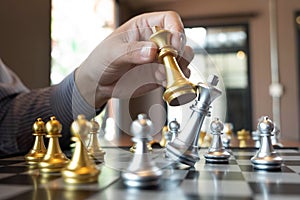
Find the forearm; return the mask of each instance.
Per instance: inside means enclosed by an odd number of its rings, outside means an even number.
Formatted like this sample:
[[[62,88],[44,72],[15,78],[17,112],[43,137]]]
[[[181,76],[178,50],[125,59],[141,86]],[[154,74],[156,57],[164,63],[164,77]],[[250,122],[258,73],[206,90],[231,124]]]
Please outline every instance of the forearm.
[[[23,92],[9,96],[0,102],[0,153],[16,153],[25,152],[32,148],[34,137],[32,134],[32,126],[36,119],[40,117],[44,120],[45,124],[49,120],[51,116],[55,116],[62,124],[63,128],[60,142],[62,149],[68,148],[70,141],[70,125],[77,116],[79,114],[84,114],[88,119],[96,115],[95,109],[88,105],[78,92],[74,82],[74,74],[72,73],[58,85],[46,88]]]

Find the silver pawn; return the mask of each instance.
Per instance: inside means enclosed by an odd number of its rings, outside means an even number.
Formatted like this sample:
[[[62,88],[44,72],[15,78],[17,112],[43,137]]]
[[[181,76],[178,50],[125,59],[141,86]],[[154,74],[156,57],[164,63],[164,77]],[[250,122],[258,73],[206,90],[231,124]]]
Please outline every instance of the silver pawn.
[[[168,126],[169,126],[169,132],[171,136],[171,138],[170,142],[173,142],[174,140],[178,135],[180,127],[180,125],[176,119],[175,119],[171,121]]]
[[[283,147],[283,146],[279,141],[280,134],[280,130],[276,124],[274,122],[274,127],[271,138],[272,145],[275,146],[279,147]]]
[[[210,146],[208,149],[208,151],[204,156],[206,160],[206,162],[215,163],[228,163],[230,157],[230,153],[227,152],[223,146],[221,137],[222,131],[224,128],[223,122],[216,118],[215,120],[211,122],[210,127],[213,136],[211,145]]]
[[[129,166],[126,171],[122,172],[122,177],[125,185],[132,187],[149,187],[158,186],[162,175],[162,170],[156,166],[155,162],[151,160],[149,152],[147,147],[147,143],[152,140],[151,134],[154,128],[152,122],[147,118],[146,114],[139,114],[138,119],[133,122],[131,126],[131,132],[134,136],[132,140],[136,143],[136,149],[131,162]]]
[[[251,158],[251,162],[252,162],[254,168],[258,169],[267,170],[277,170],[281,168],[282,160],[282,159],[274,150],[271,141],[271,137],[274,126],[273,122],[266,116],[259,121],[258,126],[257,128],[260,134],[261,140],[261,145],[259,149],[255,155]]]
[[[230,147],[231,139],[231,138],[233,135],[233,127],[232,123],[224,123],[224,127],[223,132],[224,133],[222,137],[223,146],[227,148]]]
[[[252,131],[252,139],[254,142],[254,144],[255,148],[259,148],[261,145],[260,146],[260,141],[261,139],[260,134],[258,130],[254,131]]]
[[[98,122],[94,119],[93,119],[89,122],[91,122],[91,129],[89,135],[90,133],[90,141],[87,149],[90,156],[96,161],[102,163],[100,162],[104,162],[104,157],[105,153],[100,146],[98,139],[98,134],[100,127]]]
[[[173,142],[174,140],[177,136],[180,128],[180,124],[177,121],[175,117],[175,119],[169,122],[168,127],[168,131],[166,131],[165,135],[164,133],[165,145],[163,146],[166,146],[169,142]]]

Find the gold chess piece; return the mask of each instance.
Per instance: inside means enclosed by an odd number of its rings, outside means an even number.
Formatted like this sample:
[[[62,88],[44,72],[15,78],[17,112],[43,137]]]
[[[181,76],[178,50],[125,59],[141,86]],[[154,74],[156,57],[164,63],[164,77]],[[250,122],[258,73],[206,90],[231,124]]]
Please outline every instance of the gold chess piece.
[[[52,116],[50,120],[46,124],[46,130],[48,134],[45,136],[49,138],[49,142],[47,151],[43,159],[39,164],[40,171],[43,173],[52,173],[59,172],[68,164],[69,160],[62,151],[59,142],[58,138],[61,137],[61,133],[62,127],[61,123],[57,120],[55,116]]]
[[[149,152],[152,152],[153,148],[152,149],[152,144],[153,144],[157,141],[149,141],[151,142],[147,143],[147,148]],[[136,143],[134,143],[132,147],[131,145],[130,152],[135,153],[136,149]]]
[[[45,146],[43,137],[46,135],[45,123],[42,120],[42,118],[38,118],[34,124],[33,123],[33,127],[34,133],[33,134],[35,137],[35,141],[32,149],[25,155],[25,159],[30,168],[35,168],[37,167],[39,162],[42,160],[45,155],[47,151]]]
[[[71,131],[73,135],[72,140],[76,142],[74,152],[72,158],[70,162],[66,167],[66,168],[62,170],[62,175],[65,182],[73,184],[79,184],[83,183],[96,182],[98,179],[98,175],[100,174],[100,170],[96,166],[95,162],[89,157],[87,150],[84,145],[80,135],[87,135],[89,132],[91,127],[89,122],[86,120],[84,115],[78,115],[77,120],[74,121],[71,126]]]
[[[201,144],[201,147],[210,147],[211,145],[212,140],[212,136],[210,134],[206,134],[206,131],[205,133],[201,133],[200,131],[200,137],[202,137],[201,134],[205,135],[204,136]]]
[[[247,142],[250,138],[250,132],[245,130],[246,129],[243,129],[237,132],[237,138],[239,141],[239,146],[240,148],[244,148],[247,147]]]
[[[92,119],[91,122],[91,129],[89,133],[90,135],[90,141],[88,147],[88,151],[89,155],[99,162],[103,162],[104,161],[104,157],[105,153],[100,146],[99,142],[97,137],[98,133],[100,127],[98,122],[94,119]]]
[[[206,132],[204,131],[200,131],[199,140],[198,141],[198,145],[201,147],[203,147],[204,141],[205,135],[206,137]]]
[[[224,126],[224,132],[226,136],[230,138],[233,137],[233,125],[230,123],[225,123]]]
[[[167,84],[166,86],[166,90],[163,95],[164,100],[171,106],[176,106],[185,104],[195,99],[197,95],[197,91],[195,85],[189,82],[182,72],[177,62],[176,57],[178,54],[176,50],[171,45],[171,33],[167,30],[160,29],[159,27],[155,26],[153,29],[153,33],[150,37],[150,40],[157,44],[159,48],[158,57],[159,61],[163,63],[165,67]]]
[[[162,135],[161,139],[159,143],[161,147],[166,147],[167,143],[168,143],[167,139],[168,131],[168,127],[166,126],[164,126],[162,130]]]

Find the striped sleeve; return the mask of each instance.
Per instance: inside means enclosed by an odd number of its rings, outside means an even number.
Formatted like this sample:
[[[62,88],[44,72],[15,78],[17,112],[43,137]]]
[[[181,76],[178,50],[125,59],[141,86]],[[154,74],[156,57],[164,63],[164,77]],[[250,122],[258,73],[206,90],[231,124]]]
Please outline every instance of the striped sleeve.
[[[69,148],[70,140],[70,125],[77,116],[79,114],[84,114],[88,118],[94,117],[100,110],[97,111],[84,100],[79,93],[74,81],[74,73],[72,73],[68,76],[60,83],[50,87],[39,89],[29,90],[25,87],[14,73],[6,67],[4,65],[0,59],[0,154],[26,153],[33,146],[34,138],[32,135],[32,126],[36,119],[40,117],[44,120],[45,124],[49,120],[51,116],[55,116],[63,125],[62,136],[60,139],[60,144],[63,149]]]

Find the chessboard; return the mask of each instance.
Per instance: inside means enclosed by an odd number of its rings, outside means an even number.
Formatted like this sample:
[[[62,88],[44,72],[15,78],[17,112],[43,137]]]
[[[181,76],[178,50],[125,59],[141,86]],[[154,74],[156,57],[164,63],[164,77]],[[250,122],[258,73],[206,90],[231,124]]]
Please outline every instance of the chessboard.
[[[255,170],[251,164],[250,159],[258,149],[255,148],[228,148],[231,156],[228,164],[210,164],[205,162],[204,153],[208,150],[202,147],[199,152],[201,156],[200,161],[196,163],[194,167],[190,167],[182,164],[174,163],[164,157],[164,149],[160,148],[154,148],[151,154],[152,159],[156,162],[158,166],[163,168],[163,176],[160,185],[154,188],[132,188],[124,185],[122,181],[121,174],[128,166],[133,155],[128,148],[108,147],[104,147],[105,155],[105,162],[97,165],[101,171],[97,183],[81,184],[66,184],[59,173],[48,176],[43,176],[38,169],[33,170],[29,170],[25,163],[24,156],[19,156],[0,158],[0,199],[20,199],[24,200],[29,199],[69,199],[73,200],[90,199],[141,199],[145,200],[162,199],[233,199],[283,199],[287,200],[294,199],[299,199],[300,193],[300,152],[298,148],[281,148],[275,149],[283,159],[281,170],[271,171]]]

